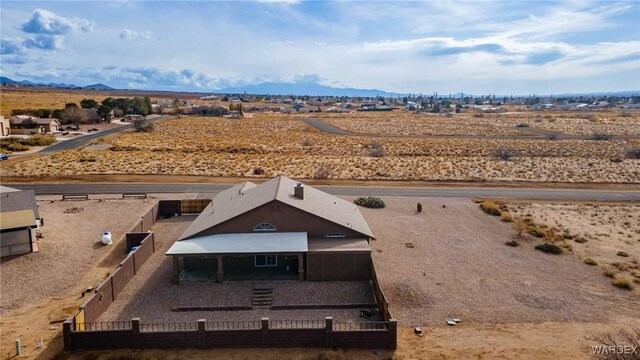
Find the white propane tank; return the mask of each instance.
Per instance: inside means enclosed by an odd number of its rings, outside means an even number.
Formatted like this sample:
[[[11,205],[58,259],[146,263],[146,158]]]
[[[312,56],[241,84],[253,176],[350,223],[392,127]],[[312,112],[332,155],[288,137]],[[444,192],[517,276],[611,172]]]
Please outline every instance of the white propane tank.
[[[101,242],[105,245],[109,245],[113,243],[112,242],[111,233],[106,231],[102,233],[102,238]]]

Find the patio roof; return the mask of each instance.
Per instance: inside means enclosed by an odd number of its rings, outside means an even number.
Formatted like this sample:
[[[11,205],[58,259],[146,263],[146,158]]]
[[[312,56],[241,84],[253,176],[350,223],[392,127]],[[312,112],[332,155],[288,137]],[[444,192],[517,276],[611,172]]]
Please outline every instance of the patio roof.
[[[350,239],[338,238],[311,238],[308,243],[308,253],[327,252],[348,252],[353,253],[357,252],[368,253],[372,251],[367,239],[362,238]]]
[[[296,253],[307,252],[308,248],[306,232],[295,232],[287,233],[279,232],[277,233],[247,233],[217,234],[192,238],[175,242],[167,252],[166,255],[194,255],[217,254],[256,254],[279,253]]]

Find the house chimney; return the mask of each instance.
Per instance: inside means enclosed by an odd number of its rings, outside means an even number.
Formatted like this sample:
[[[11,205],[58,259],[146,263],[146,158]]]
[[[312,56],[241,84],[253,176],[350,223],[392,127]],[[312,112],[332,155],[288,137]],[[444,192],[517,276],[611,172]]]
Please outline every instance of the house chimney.
[[[294,197],[304,200],[304,189],[301,183],[297,183],[295,187],[294,188]]]

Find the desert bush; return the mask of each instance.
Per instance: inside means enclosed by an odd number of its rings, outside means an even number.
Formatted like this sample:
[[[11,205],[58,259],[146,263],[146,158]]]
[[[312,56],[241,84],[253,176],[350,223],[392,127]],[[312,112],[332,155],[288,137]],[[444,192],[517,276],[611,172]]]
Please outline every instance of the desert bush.
[[[557,135],[552,133],[548,133],[545,137],[547,140],[557,140]]]
[[[486,200],[480,203],[480,208],[486,213],[495,216],[500,216],[501,214],[500,207],[495,202]]]
[[[263,168],[259,167],[255,167],[257,168],[254,168],[252,172],[253,172],[254,175],[264,175],[265,172]]]
[[[625,153],[626,157],[630,159],[639,160],[640,160],[640,146],[639,148],[635,148],[627,150]]]
[[[526,227],[526,232],[531,235],[538,238],[542,238],[545,236],[545,232],[539,229],[535,226],[534,225],[530,225]]]
[[[529,124],[525,123],[520,123],[516,125],[516,127],[523,128],[528,128],[529,126]]]
[[[507,212],[503,212],[500,216],[500,220],[504,222],[513,222],[513,218],[511,214]]]
[[[316,143],[312,140],[310,139],[306,139],[301,142],[301,145],[307,147],[314,146],[315,144]]]
[[[55,136],[48,134],[35,134],[37,135],[33,135],[26,139],[23,139],[22,143],[25,145],[32,146],[47,146],[52,144],[56,142],[56,140]]]
[[[588,258],[584,260],[584,263],[591,266],[595,266],[598,265],[597,261],[596,261],[592,258]]]
[[[517,241],[513,240],[510,241],[506,242],[505,241],[505,245],[513,247],[515,247],[519,246],[519,243]]]
[[[535,246],[535,249],[541,251],[545,253],[554,254],[562,254],[563,252],[561,248],[556,245],[548,243],[542,243],[544,244],[539,244]]]
[[[513,157],[517,155],[517,151],[513,149],[505,147],[497,147],[494,151],[494,156],[500,159],[507,161],[511,159]]]
[[[608,350],[613,349],[622,349],[626,346],[630,349],[640,349],[640,331],[640,327],[636,326],[635,328],[629,328],[621,329],[616,333],[607,332],[593,333],[588,334],[585,338],[587,342],[584,346],[583,351],[592,357],[597,360],[640,360],[640,350],[636,350],[631,354],[621,354],[616,351],[603,351],[599,353],[594,353],[594,345]]]
[[[610,161],[614,163],[619,163],[623,162],[623,161],[622,157],[621,157],[617,155],[615,156],[610,157]]]
[[[591,140],[602,141],[608,140],[612,137],[610,135],[602,133],[594,133],[590,138]]]
[[[133,128],[138,132],[149,132],[153,131],[154,127],[152,123],[150,123],[147,119],[143,118],[139,119],[135,119],[133,122]]]
[[[385,150],[384,145],[378,142],[374,142],[367,145],[368,152],[368,156],[373,157],[384,157],[385,155]]]
[[[628,117],[633,117],[633,115],[629,112],[628,112],[623,111],[619,113],[618,116],[621,117],[627,118]]]
[[[377,197],[368,196],[366,197],[359,197],[353,201],[356,205],[363,206],[369,208],[384,208],[385,204],[383,200]]]
[[[332,168],[326,165],[322,165],[322,166],[317,167],[315,171],[314,172],[314,178],[317,179],[326,179],[332,175]]]
[[[471,115],[474,117],[480,118],[484,117],[484,113],[481,111],[477,112],[476,112]]]
[[[616,286],[617,287],[629,290],[633,289],[631,284],[630,281],[624,278],[618,277],[614,277],[612,280],[612,285]]]
[[[417,212],[420,213],[422,212],[422,205],[419,201],[417,204]]]

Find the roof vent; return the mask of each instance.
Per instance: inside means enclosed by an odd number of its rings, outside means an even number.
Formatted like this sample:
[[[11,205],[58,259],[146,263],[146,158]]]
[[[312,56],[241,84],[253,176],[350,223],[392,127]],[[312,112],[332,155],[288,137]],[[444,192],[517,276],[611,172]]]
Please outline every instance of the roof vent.
[[[295,187],[294,188],[294,197],[304,200],[304,188],[302,185],[302,183],[297,183]]]

